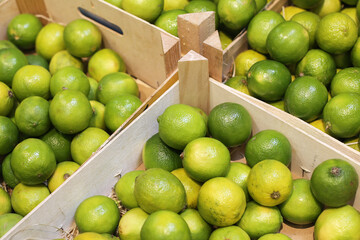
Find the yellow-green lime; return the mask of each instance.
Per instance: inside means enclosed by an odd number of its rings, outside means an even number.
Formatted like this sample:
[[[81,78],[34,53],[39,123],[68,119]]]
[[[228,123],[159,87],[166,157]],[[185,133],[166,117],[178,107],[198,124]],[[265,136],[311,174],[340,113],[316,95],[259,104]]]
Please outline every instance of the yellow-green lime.
[[[355,6],[356,5],[358,1],[356,0],[341,0],[342,2],[346,4],[351,6]]]
[[[163,10],[164,6],[164,0],[123,0],[122,3],[122,8],[126,11],[134,15],[151,23],[152,23],[156,20]]]
[[[177,19],[179,15],[182,15],[188,13],[184,10],[176,9],[172,10],[171,10],[163,12],[161,14],[157,19],[154,24],[158,27],[175,36],[178,37],[178,28]]]
[[[283,111],[285,111],[285,105],[283,100],[278,101],[269,103],[271,105]]]
[[[265,5],[267,4],[267,0],[255,0],[256,6],[256,13],[260,12],[263,8],[264,10]]]
[[[236,162],[231,162],[229,171],[228,172],[225,176],[227,178],[231,180],[241,187],[245,194],[247,202],[248,200],[249,202],[250,198],[247,188],[247,179],[251,169],[248,165],[242,163]]]
[[[209,240],[214,240],[233,239],[246,240],[250,240],[250,238],[249,236],[244,230],[237,226],[229,226],[227,227],[219,228],[215,230],[212,232],[210,237]]]
[[[7,213],[11,213],[12,212],[12,208],[11,203],[10,196],[4,189],[0,187],[0,216]]]
[[[296,6],[300,8],[309,9],[313,8],[320,4],[321,2],[321,0],[292,0],[292,3]]]
[[[82,60],[73,56],[66,50],[64,50],[57,52],[51,59],[49,65],[49,70],[52,75],[53,75],[59,70],[65,67],[71,66],[80,69],[82,72],[84,68],[84,66]]]
[[[7,232],[19,222],[22,218],[22,216],[18,214],[12,213],[8,213],[0,216],[0,237],[4,236]]]
[[[286,21],[290,21],[291,18],[295,15],[301,12],[307,11],[305,9],[290,5],[291,6],[287,6],[283,8],[282,9],[281,14],[284,18]]]
[[[13,78],[15,74],[19,69],[28,64],[27,58],[25,56],[21,51],[15,48],[6,48],[0,50],[0,82],[3,82],[11,88],[12,84]]]
[[[291,240],[291,238],[290,238],[284,234],[280,233],[272,233],[264,235],[257,240]]]
[[[356,9],[355,7],[349,8],[351,7],[346,7],[348,8],[344,8],[341,10],[341,14],[342,13],[346,14],[353,19],[357,26],[359,26],[359,20],[357,16]]]
[[[359,40],[360,38],[358,38],[353,47],[350,53],[350,58],[349,58],[351,61],[349,65],[351,65],[351,64],[355,67],[360,67],[360,40]]]
[[[315,120],[311,122],[310,121],[310,125],[311,125],[323,132],[326,132],[325,125],[323,119],[319,119]]]
[[[192,240],[208,240],[212,231],[212,229],[208,223],[203,219],[197,210],[187,208],[187,209],[180,214],[180,215],[186,222],[189,228]]]
[[[330,91],[331,89],[331,96],[333,97],[339,94],[344,93],[360,93],[360,68],[358,67],[352,67],[344,69],[335,75],[331,82]]]
[[[118,181],[115,186],[115,192],[122,205],[128,209],[137,208],[138,206],[134,193],[135,181],[136,177],[143,173],[145,171],[143,170],[136,170],[129,172],[122,176]]]
[[[359,138],[358,137],[354,138],[346,139],[344,142],[344,144],[358,151],[360,151],[359,142]]]
[[[103,236],[100,234],[93,232],[84,232],[86,233],[81,233],[74,238],[74,240],[106,240],[108,239],[104,236]]]
[[[12,189],[20,182],[15,176],[12,170],[11,165],[11,154],[10,152],[5,158],[2,163],[2,175],[3,179],[7,186],[11,187]]]
[[[121,218],[118,226],[119,236],[122,240],[126,240],[141,239],[140,236],[141,229],[148,216],[149,215],[140,208],[133,208],[125,213]]]
[[[90,103],[92,108],[93,114],[90,120],[89,127],[94,127],[106,130],[105,119],[105,106],[101,103],[97,101],[91,100]]]
[[[341,1],[339,0],[322,0],[316,7],[311,10],[314,12],[322,18],[332,13],[339,12],[340,12],[342,6],[341,5]]]
[[[188,210],[190,208],[194,209],[197,207],[198,195],[201,185],[200,183],[192,179],[185,170],[184,168],[178,168],[180,169],[173,170],[171,173],[177,177],[180,180],[184,187],[186,192],[186,196],[187,206]]]
[[[5,155],[11,152],[19,141],[19,132],[17,127],[9,118],[2,116],[0,116],[0,155]]]
[[[316,45],[315,38],[317,27],[320,21],[320,17],[314,13],[306,11],[307,12],[301,12],[295,15],[291,18],[291,21],[294,21],[299,23],[300,24],[308,31],[309,35],[309,48],[314,48]]]
[[[184,9],[187,13],[194,13],[207,12],[211,11],[215,12],[215,28],[218,29],[219,25],[219,17],[218,13],[217,6],[213,1],[205,0],[199,0],[195,1],[190,1],[189,4],[186,5]]]
[[[41,29],[36,39],[36,52],[47,60],[49,61],[56,53],[62,50],[65,50],[65,45],[63,37],[64,30],[64,26],[61,25],[57,23],[49,23]]]
[[[236,90],[244,93],[248,95],[250,95],[249,91],[247,87],[247,77],[245,76],[236,76],[227,80],[224,84]]]
[[[266,56],[257,52],[253,50],[250,49],[240,53],[235,59],[235,75],[238,76],[246,76],[248,72],[252,65],[259,61],[266,60]]]
[[[7,40],[0,40],[0,50],[6,48],[13,48],[17,49],[17,47],[11,42]]]
[[[58,163],[54,172],[52,176],[49,178],[48,183],[48,187],[51,193],[52,192],[53,192],[66,180],[80,167],[79,164],[76,163],[71,161],[64,161],[59,163]]]
[[[90,77],[88,77],[89,82],[90,86],[90,89],[87,97],[88,97],[89,100],[96,100],[96,93],[98,86],[98,82],[94,79]]]
[[[71,156],[70,146],[72,138],[72,137],[73,136],[64,134],[53,128],[40,138],[51,147],[55,155],[56,160],[59,164],[59,162],[69,161],[72,159]]]
[[[219,36],[222,48],[224,51],[232,42],[232,37],[225,33],[226,32],[220,31],[219,34]]]
[[[162,10],[166,11],[176,9],[184,9],[184,7],[188,4],[190,0],[164,0],[164,9]]]

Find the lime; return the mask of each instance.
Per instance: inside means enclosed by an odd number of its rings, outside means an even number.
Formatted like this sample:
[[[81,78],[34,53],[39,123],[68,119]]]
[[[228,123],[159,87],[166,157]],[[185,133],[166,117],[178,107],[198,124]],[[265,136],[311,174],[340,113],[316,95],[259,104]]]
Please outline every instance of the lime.
[[[90,89],[87,97],[88,97],[89,100],[96,100],[96,93],[98,86],[98,82],[94,79],[90,77],[88,77],[89,82],[90,86]]]
[[[0,186],[0,216],[7,213],[11,213],[12,211],[12,209],[10,197],[8,193],[2,188]]]
[[[17,47],[11,42],[7,40],[0,40],[0,50],[6,48],[13,48],[17,49]]]
[[[242,52],[236,57],[235,62],[235,75],[238,76],[246,76],[248,72],[252,65],[259,61],[266,60],[266,56],[257,52],[253,50],[250,49],[243,52]],[[257,40],[259,39],[257,38],[256,38]],[[248,34],[249,36],[249,31]]]
[[[186,193],[184,187],[179,179],[168,171],[158,168],[153,168],[146,171],[140,175],[136,177],[135,181],[135,185],[134,192],[136,200],[138,204],[142,209],[148,213],[152,213],[161,210],[169,210],[178,213],[185,207],[186,203]]]
[[[242,229],[253,239],[257,239],[262,236],[269,233],[277,233],[280,229],[282,225],[283,219],[279,210],[276,206],[270,207],[262,206],[255,201],[251,201],[247,203],[246,209],[242,217],[237,225]]]
[[[257,240],[290,240],[292,239],[287,236],[283,234],[279,233],[271,233],[269,234],[264,235]]]
[[[355,6],[356,5],[358,1],[356,0],[341,0],[342,2],[348,5]]]
[[[191,240],[191,234],[188,226],[184,219],[177,214],[171,211],[165,210],[159,210],[159,211],[152,213],[145,221],[141,230],[140,236],[142,240],[151,240],[155,239],[160,240]]]
[[[339,159],[329,159],[318,165],[315,169],[312,175],[311,180],[311,188],[312,192],[318,201],[329,207],[339,207],[345,205],[354,198],[358,185],[359,178],[357,173],[353,166],[347,162],[343,160]]]
[[[164,0],[164,9],[162,10],[166,11],[176,9],[184,9],[184,7],[188,4],[190,0]]]
[[[185,14],[188,13],[184,10],[174,9],[175,10],[171,10],[163,12],[161,14],[157,19],[154,24],[158,27],[175,36],[178,37],[178,30],[177,19],[179,15]]]
[[[318,5],[313,9],[311,10],[314,12],[322,18],[329,14],[336,12],[340,12],[342,6],[341,5],[341,1],[339,0],[322,0],[319,5]]]
[[[280,100],[280,101],[268,103],[271,105],[283,111],[285,111],[285,105],[283,100]]]
[[[347,14],[348,16],[352,18],[358,27],[359,27],[359,20],[357,16],[356,9],[355,7],[350,8],[350,7],[348,8],[343,8],[341,11],[341,13]]]
[[[50,129],[51,125],[49,114],[49,105],[50,105],[48,101],[40,97],[36,96],[32,96],[23,100],[16,109],[15,114],[15,120],[18,128],[20,132],[28,136],[33,137],[38,137],[46,133]]]
[[[359,40],[360,38],[358,38],[353,47],[350,53],[350,58],[351,62],[348,64],[351,65],[351,64],[355,67],[360,67],[360,40]],[[348,65],[345,66],[348,67]]]
[[[266,46],[266,41],[269,34],[276,26],[285,21],[283,17],[278,13],[270,10],[266,10],[261,12],[254,16],[254,17],[250,22],[247,30],[247,34],[248,42],[251,48],[259,52],[264,54],[268,53]]]
[[[22,216],[18,214],[12,213],[8,213],[0,216],[0,237],[4,236],[7,232],[19,222],[22,218]]]
[[[239,104],[235,103],[226,102],[216,106],[216,107],[212,109],[209,115],[208,126],[209,131],[212,137],[222,142],[225,146],[230,147],[236,146],[242,144],[250,137],[252,128],[252,122],[251,117],[249,113],[244,107]]]
[[[168,107],[161,116],[159,116],[157,120],[159,124],[159,134],[164,143],[171,147],[179,150],[183,150],[188,143],[197,138],[204,137],[207,131],[207,127],[200,113],[192,107],[187,105],[181,104],[175,104]]]
[[[13,189],[20,181],[16,178],[11,167],[11,153],[10,152],[5,158],[2,163],[2,176],[4,181],[7,185]]]
[[[227,227],[219,228],[212,232],[210,237],[209,240],[224,240],[222,239],[231,240],[250,240],[250,238],[248,234],[238,226],[229,226]]]
[[[0,116],[0,155],[4,155],[10,153],[14,148],[18,142],[19,140],[19,132],[17,127],[9,118],[2,116]]]
[[[119,8],[121,8],[122,0],[105,0],[105,2],[107,2]]]
[[[6,116],[10,113],[13,108],[15,100],[15,97],[13,92],[5,83],[1,82],[0,83],[0,116]]]
[[[161,168],[168,171],[171,171],[182,167],[182,160],[180,157],[181,152],[170,147],[165,144],[161,139],[158,133],[147,140],[144,146],[142,153],[142,158],[146,169],[155,168]]]
[[[39,55],[26,55],[27,61],[28,59],[28,64],[31,65],[35,65],[40,66],[46,69],[47,71],[49,68],[49,64],[46,59]]]
[[[94,127],[106,130],[105,119],[105,107],[102,103],[92,100],[90,102],[92,108],[93,114],[90,120],[89,127]]]
[[[189,228],[191,235],[191,239],[194,240],[208,240],[212,231],[212,229],[208,223],[203,219],[197,210],[188,208],[183,212],[180,215],[186,222]]]
[[[209,180],[203,184],[200,190],[198,200],[198,210],[200,214],[204,219],[208,223],[219,227],[223,227],[232,225],[239,221],[243,214],[245,210],[246,204],[246,198],[244,192],[241,187],[232,181],[226,178],[222,177],[217,177]]]
[[[40,20],[32,14],[19,14],[11,20],[7,28],[7,35],[8,39],[18,47],[25,50],[33,49],[35,46],[35,41],[38,34],[42,27]]]
[[[140,18],[152,23],[156,20],[163,10],[164,4],[164,0],[123,0],[122,3],[122,8],[126,11]]]
[[[267,101],[277,101],[282,99],[288,86],[291,82],[291,75],[289,70],[282,63],[271,60],[265,60],[256,63],[251,67],[247,75],[248,79],[248,88],[251,95],[262,100]]]
[[[56,160],[57,162],[70,161],[71,159],[71,155],[70,146],[72,138],[72,136],[63,134],[55,129],[54,127],[53,129],[48,132],[43,136],[40,138],[51,147],[55,155]]]
[[[232,37],[225,33],[226,32],[220,31],[219,34],[219,36],[221,44],[223,50],[227,48],[232,42]]]
[[[136,177],[143,173],[145,171],[143,170],[135,170],[130,172],[129,172],[122,176],[118,181],[115,186],[115,192],[118,198],[123,206],[129,209],[136,208],[138,207],[137,201],[136,201],[134,193],[135,181]]]
[[[141,239],[140,236],[141,229],[148,216],[149,215],[140,208],[135,208],[128,211],[121,217],[118,228],[119,234],[119,238],[120,236],[121,240],[126,240]]]
[[[244,93],[248,95],[250,95],[247,85],[247,77],[245,76],[236,76],[227,80],[224,84],[236,90]]]
[[[241,187],[245,194],[247,202],[248,200],[249,202],[250,198],[247,188],[247,179],[251,169],[248,165],[242,163],[236,162],[231,162],[229,171],[228,172],[225,176],[227,178],[231,180]]]
[[[50,195],[50,193],[48,189],[44,184],[40,184],[31,186],[26,185],[22,183],[20,183],[13,189],[11,197],[11,203],[14,210],[17,214],[24,216],[26,215],[33,209],[48,196]]]
[[[332,55],[335,62],[337,69],[338,67],[337,72],[341,69],[353,66],[352,60],[351,57],[351,52],[349,51],[344,53],[338,54],[336,54]]]
[[[345,145],[346,145],[351,148],[356,149],[354,150],[360,151],[359,144],[359,138],[357,137],[355,138],[353,138],[347,139],[343,141]]]
[[[65,67],[71,66],[79,69],[82,71],[84,67],[82,62],[81,59],[75,57],[71,55],[68,51],[64,50],[57,52],[51,59],[49,66],[49,70],[52,75],[53,75],[59,70]]]
[[[13,171],[15,176],[23,183],[28,185],[32,185],[39,184],[43,182],[49,178],[53,173],[55,171],[56,165],[55,155],[50,146],[43,141],[39,139],[32,138],[28,138],[19,143],[14,149],[12,153],[11,160],[11,167]]]
[[[133,95],[128,94],[124,94],[114,98],[107,103],[105,107],[105,111],[104,118],[106,126],[111,132],[114,132],[140,107],[142,103],[139,98]]]
[[[313,8],[314,7],[315,7],[321,3],[321,0],[292,0],[292,3],[296,6],[300,8],[309,9]]]
[[[211,11],[215,12],[215,28],[218,29],[219,25],[219,17],[218,13],[217,6],[214,2],[206,0],[200,0],[196,1],[190,1],[189,4],[186,5],[184,9],[187,13],[194,13],[207,12]]]
[[[6,48],[0,50],[0,82],[5,82],[3,83],[7,84],[10,88],[12,85],[13,78],[15,74],[19,69],[28,64],[27,58],[25,56],[21,51],[15,48]]]
[[[286,21],[290,21],[293,16],[301,12],[307,11],[305,9],[294,6],[287,6],[283,8],[282,9],[281,14],[284,18]]]
[[[316,32],[318,25],[320,21],[320,17],[314,13],[306,11],[307,12],[301,12],[295,15],[291,18],[291,21],[294,21],[299,23],[300,24],[308,31],[309,35],[309,48],[314,48],[316,44],[315,39]]]
[[[36,39],[36,52],[47,60],[49,60],[58,52],[62,50],[65,50],[65,45],[63,37],[64,30],[64,26],[61,25],[57,23],[49,23],[41,29]]]
[[[117,206],[115,201],[105,196],[97,195],[88,198],[81,202],[77,208],[75,214],[75,221],[80,233],[87,232],[106,233],[113,234],[118,225],[120,218],[120,214]]]
[[[343,70],[336,74],[331,83],[331,96],[333,97],[339,94],[344,93],[360,93],[360,68],[356,67],[353,67],[344,69]]]
[[[100,31],[96,25],[89,21],[85,19],[76,19],[66,25],[63,34],[65,45],[68,52],[72,55],[76,57],[89,57],[99,49],[102,41],[102,36]]]
[[[77,163],[70,161],[65,161],[58,163],[54,172],[52,176],[49,178],[48,183],[48,187],[51,193],[52,192],[53,192],[67,179],[80,167]]]
[[[85,232],[87,233],[82,233],[78,235],[73,239],[76,240],[106,240],[108,239],[104,236],[103,236],[100,234],[93,232]]]

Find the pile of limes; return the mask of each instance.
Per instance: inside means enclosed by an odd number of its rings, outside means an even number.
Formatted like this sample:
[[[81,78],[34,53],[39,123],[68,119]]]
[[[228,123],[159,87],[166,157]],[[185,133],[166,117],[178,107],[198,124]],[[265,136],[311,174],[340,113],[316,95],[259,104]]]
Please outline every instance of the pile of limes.
[[[360,117],[360,50],[359,30],[360,3],[356,1],[324,0],[309,0],[303,1],[293,0],[293,5],[284,7],[281,13],[270,11],[259,12],[250,22],[247,31],[247,36],[250,49],[239,54],[235,60],[236,72],[236,77],[228,80],[225,84],[247,94],[251,95],[285,111],[313,125],[359,151]]]
[[[0,225],[0,237],[20,218],[13,216],[12,210],[24,217],[27,214],[78,169],[109,137],[141,104],[137,83],[131,76],[125,73],[126,69],[124,62],[118,53],[108,48],[101,49],[102,35],[98,27],[89,21],[82,19],[77,19],[64,26],[53,22],[43,26],[38,18],[30,14],[20,14],[12,19],[7,28],[7,40],[0,40],[0,164],[0,176],[12,197],[1,190],[1,214],[8,213],[8,220],[0,220],[0,222],[9,221],[10,225]],[[88,76],[84,73],[86,64]]]
[[[353,166],[346,161],[338,159],[329,159],[316,167],[310,180],[293,178],[288,166],[291,162],[292,154],[291,144],[283,134],[274,130],[263,130],[251,137],[252,129],[251,117],[244,107],[236,103],[225,102],[213,108],[208,116],[200,109],[182,104],[176,104],[168,107],[158,119],[159,131],[148,140],[143,148],[142,157],[146,170],[136,170],[127,173],[120,178],[114,189],[122,209],[120,214],[114,199],[100,195],[88,198],[78,205],[75,215],[75,221],[80,233],[75,239],[85,239],[90,233],[103,240],[109,233],[122,239],[177,239],[181,240],[254,239],[291,239],[285,235],[278,233],[282,228],[283,218],[301,228],[315,224],[315,239],[323,240],[336,239],[346,236],[350,239],[360,239],[360,213],[348,203],[354,199],[358,185],[358,175]],[[230,150],[243,145],[247,142],[244,153],[247,164],[231,160]]]

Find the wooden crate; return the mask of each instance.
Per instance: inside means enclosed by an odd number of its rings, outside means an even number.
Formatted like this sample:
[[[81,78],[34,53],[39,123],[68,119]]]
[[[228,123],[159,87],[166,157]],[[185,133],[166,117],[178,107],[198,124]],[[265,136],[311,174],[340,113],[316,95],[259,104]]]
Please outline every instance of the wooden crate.
[[[179,80],[173,85],[144,112],[125,129],[114,137],[113,141],[84,164],[83,169],[75,173],[59,188],[54,192],[52,197],[47,199],[37,206],[35,211],[28,215],[1,239],[21,240],[26,239],[51,239],[63,237],[66,232],[74,225],[74,216],[77,206],[86,198],[96,195],[109,195],[120,176],[139,167],[142,162],[142,149],[146,141],[158,131],[157,117],[162,114],[167,107],[173,104],[184,103],[203,108],[207,112],[219,104],[225,102],[234,102],[243,105],[249,112],[252,118],[253,126],[252,130],[253,134],[266,129],[274,129],[284,134],[289,140],[292,146],[292,156],[291,171],[295,177],[303,177],[309,179],[315,167],[322,162],[331,158],[338,158],[346,160],[354,166],[358,174],[360,174],[360,162],[352,156],[340,151],[333,147],[304,132],[288,114],[282,114],[274,113],[269,105],[248,96],[239,95],[234,92],[230,91],[228,87],[209,77],[208,70],[208,60],[195,52],[191,51],[179,61]],[[303,240],[312,239],[312,228],[300,229],[291,227],[284,224],[281,231],[289,236],[294,240]],[[360,211],[360,193],[359,188],[353,206]],[[194,86],[193,82],[199,83]]]

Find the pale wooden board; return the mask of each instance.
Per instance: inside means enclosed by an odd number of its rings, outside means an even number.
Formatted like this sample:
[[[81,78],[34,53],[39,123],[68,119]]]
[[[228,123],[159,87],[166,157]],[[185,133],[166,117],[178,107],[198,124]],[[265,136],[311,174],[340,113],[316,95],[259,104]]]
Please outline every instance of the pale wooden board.
[[[7,39],[7,37],[6,33],[7,27],[10,22],[12,18],[19,14],[20,12],[16,3],[16,1],[12,0],[5,0],[1,2],[0,3],[0,39]]]

